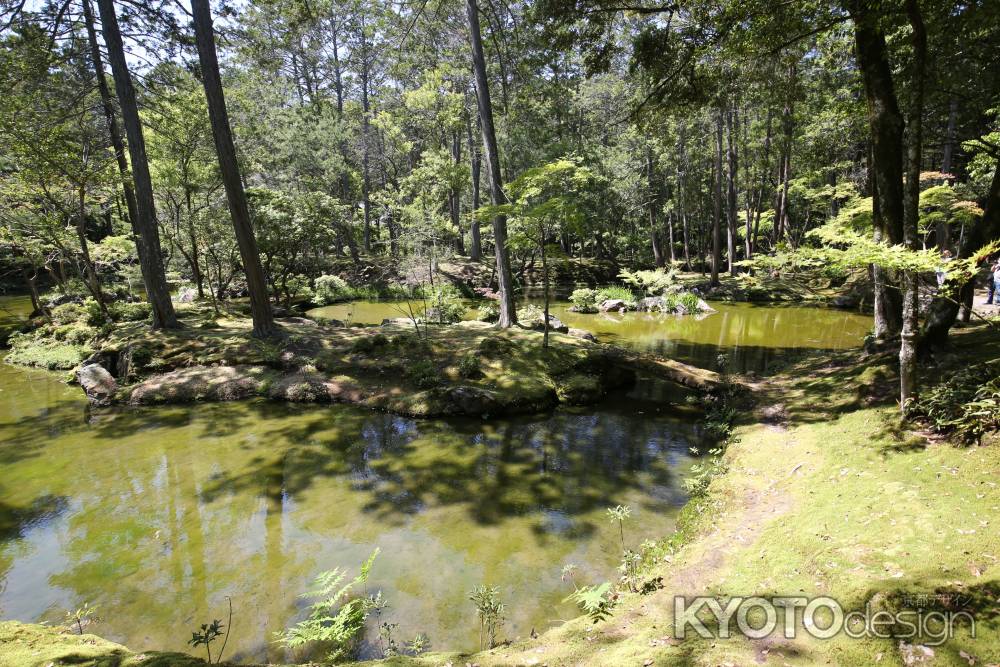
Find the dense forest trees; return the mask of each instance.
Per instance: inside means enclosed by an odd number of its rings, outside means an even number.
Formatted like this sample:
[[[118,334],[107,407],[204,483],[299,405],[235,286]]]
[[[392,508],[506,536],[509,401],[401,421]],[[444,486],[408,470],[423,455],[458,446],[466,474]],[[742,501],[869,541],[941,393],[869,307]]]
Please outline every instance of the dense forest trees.
[[[534,4],[439,0],[410,5],[371,0],[259,0],[221,8],[214,29],[208,1],[136,4],[99,0],[97,17],[87,0],[32,3],[4,0],[0,62],[0,161],[2,272],[23,278],[35,292],[39,278],[64,287],[76,280],[102,305],[114,290],[112,271],[93,259],[126,246],[114,267],[138,266],[156,326],[176,326],[166,282],[186,282],[212,301],[233,294],[249,294],[258,336],[274,333],[268,300],[288,302],[321,273],[356,271],[385,260],[431,266],[453,253],[492,260],[492,282],[501,296],[501,326],[513,324],[516,282],[552,246],[561,256],[614,262],[620,266],[666,266],[702,273],[715,285],[727,275],[762,286],[779,277],[843,279],[850,272],[869,272],[874,285],[875,333],[878,339],[901,339],[904,379],[918,352],[942,343],[970,293],[962,260],[954,260],[951,283],[922,308],[917,300],[940,251],[968,259],[1000,235],[1000,80],[1000,8],[994,3],[848,0],[774,5],[753,0],[700,0],[624,7],[608,0],[546,0]],[[540,243],[508,243],[505,183],[567,158],[588,171],[587,187],[575,197],[572,216],[546,223]],[[484,189],[494,212],[490,225],[481,225]]]

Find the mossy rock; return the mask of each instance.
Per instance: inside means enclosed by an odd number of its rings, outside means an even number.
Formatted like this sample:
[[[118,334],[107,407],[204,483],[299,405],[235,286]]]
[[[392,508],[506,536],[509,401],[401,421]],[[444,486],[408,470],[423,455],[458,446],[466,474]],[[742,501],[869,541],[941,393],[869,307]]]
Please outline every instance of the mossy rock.
[[[134,405],[141,405],[203,401],[225,401],[238,400],[262,395],[275,383],[275,372],[268,369],[254,366],[195,367],[177,370],[148,378],[127,390],[127,401]]]
[[[280,378],[270,384],[267,390],[267,396],[272,399],[292,402],[313,403],[329,402],[331,398],[330,391],[324,378],[314,373],[297,373]]]
[[[556,390],[560,402],[572,405],[584,405],[596,402],[604,395],[605,389],[598,377],[590,375],[574,374],[562,378],[557,385]]]

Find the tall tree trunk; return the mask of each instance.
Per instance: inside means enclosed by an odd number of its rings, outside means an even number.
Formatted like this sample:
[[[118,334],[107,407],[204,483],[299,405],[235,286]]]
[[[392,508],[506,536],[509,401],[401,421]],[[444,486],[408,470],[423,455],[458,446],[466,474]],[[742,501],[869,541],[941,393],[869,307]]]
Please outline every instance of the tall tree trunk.
[[[789,232],[788,228],[790,224],[788,197],[791,174],[791,162],[794,133],[794,92],[797,79],[797,68],[794,62],[789,66],[788,77],[788,88],[785,102],[782,113],[782,127],[784,136],[782,157],[780,206],[776,211],[775,230],[775,245]]]
[[[470,154],[470,170],[472,193],[472,210],[477,211],[481,203],[480,192],[481,150],[479,142],[475,140],[472,128],[472,122],[471,117],[467,117],[466,122],[468,146]],[[482,256],[482,249],[479,217],[473,216],[470,226],[470,260],[479,261]],[[479,123],[477,114],[477,124]]]
[[[125,146],[104,68],[103,59],[96,34],[93,11],[89,0],[83,0],[83,10],[93,66],[104,113],[122,184],[122,189],[129,221],[133,229],[133,234],[138,235],[135,224],[137,217],[135,196],[125,151]]]
[[[364,223],[363,238],[363,244],[365,252],[371,252],[370,171],[370,102],[369,98],[370,76],[370,59],[365,22],[362,14],[361,31],[361,55],[362,61],[361,72],[362,116],[362,190]]]
[[[461,226],[461,190],[456,186],[449,191],[449,196],[451,220],[456,232],[456,252],[460,255],[465,255],[465,248],[464,235]],[[458,130],[452,132],[451,151],[456,170],[461,163],[461,136]]]
[[[493,115],[480,28],[477,0],[467,0],[467,9],[473,65],[476,81],[476,92],[487,162],[487,174],[490,186],[491,202],[495,207],[506,202],[502,187],[500,164],[493,119]],[[507,244],[507,233],[506,216],[496,215],[493,221],[494,238],[498,284],[500,296],[500,311],[499,326],[504,329],[518,323],[513,297],[512,282]]]
[[[736,144],[736,136],[738,132],[738,118],[735,106],[726,113],[728,167],[727,172],[727,196],[728,212],[727,239],[728,269],[731,276],[736,276],[736,237],[738,226],[738,207],[737,194],[738,160]]]
[[[678,148],[679,155],[676,178],[677,178],[677,192],[678,210],[682,221],[683,243],[683,250],[685,265],[685,270],[692,271],[690,256],[689,231],[688,220],[686,209],[684,179],[687,172],[686,143],[686,126],[682,124],[679,131]]]
[[[75,228],[80,247],[82,260],[84,265],[84,274],[86,278],[86,283],[102,314],[107,318],[109,315],[106,301],[103,295],[100,282],[89,249],[89,243],[85,233],[86,227],[86,189],[80,185],[77,192],[77,210]]]
[[[945,138],[942,149],[942,156],[941,171],[946,174],[950,174],[952,167],[954,145],[958,108],[958,97],[952,96],[949,102],[949,110]]]
[[[166,282],[156,219],[155,205],[144,140],[135,93],[125,57],[123,44],[112,0],[98,0],[101,23],[126,133],[131,161],[136,203],[136,213],[132,228],[137,231],[137,249],[148,301],[151,307],[153,328],[175,328],[179,326]]]
[[[908,121],[907,154],[903,234],[906,247],[914,251],[919,249],[918,219],[919,215],[919,181],[922,151],[922,124],[927,46],[927,38],[918,0],[905,0],[905,9],[913,31],[912,100]],[[903,305],[901,339],[899,354],[900,370],[900,408],[905,414],[909,401],[916,396],[917,386],[916,352],[918,329],[918,274],[914,271],[906,271],[903,277]]]
[[[339,52],[339,22],[333,26],[332,39],[334,70],[334,80],[336,96],[336,105],[338,118],[342,120],[344,115],[344,91],[341,62]],[[347,203],[351,193],[349,171],[345,168],[341,175],[341,199]],[[341,140],[340,145],[340,151],[346,164],[348,160],[348,146],[346,140]],[[357,257],[353,259],[357,264]]]
[[[894,245],[903,242],[903,146],[904,121],[900,112],[895,92],[884,33],[879,24],[879,17],[866,0],[849,0],[848,7],[855,25],[856,50],[868,105],[868,113],[872,144],[873,200],[873,217],[876,239]],[[875,333],[880,339],[900,331],[902,324],[902,301],[882,269],[875,267],[874,273],[876,294]]]
[[[218,159],[249,292],[254,336],[260,338],[272,337],[277,331],[268,297],[266,282],[251,222],[248,205],[238,164],[219,71],[209,0],[192,0],[192,6],[200,66]]]
[[[665,263],[657,227],[656,212],[658,200],[655,184],[653,160],[652,151],[651,147],[647,146],[646,162],[647,180],[649,203],[648,213],[649,217],[649,231],[652,250],[656,267],[663,267]]]
[[[711,285],[719,285],[719,266],[721,262],[721,227],[722,205],[722,165],[723,113],[720,108],[717,113],[715,139],[714,189],[713,204],[712,241]]]

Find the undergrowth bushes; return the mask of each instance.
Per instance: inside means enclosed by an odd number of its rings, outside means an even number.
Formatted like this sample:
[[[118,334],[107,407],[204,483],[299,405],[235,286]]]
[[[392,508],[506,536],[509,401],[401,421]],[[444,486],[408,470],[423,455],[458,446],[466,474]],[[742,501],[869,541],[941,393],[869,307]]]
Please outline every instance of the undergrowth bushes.
[[[936,432],[951,436],[962,443],[978,443],[986,433],[1000,430],[1000,365],[993,363],[984,363],[962,368],[938,384],[928,388],[915,400],[908,404],[907,411],[910,416],[922,421]]]

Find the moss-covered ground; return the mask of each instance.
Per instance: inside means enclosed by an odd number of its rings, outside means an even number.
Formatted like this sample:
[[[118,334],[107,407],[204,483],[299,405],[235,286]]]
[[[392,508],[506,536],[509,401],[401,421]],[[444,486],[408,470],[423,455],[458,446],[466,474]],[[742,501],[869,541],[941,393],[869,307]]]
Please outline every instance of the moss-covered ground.
[[[348,327],[293,317],[279,320],[280,335],[267,341],[251,338],[251,320],[236,310],[216,313],[206,306],[182,305],[179,309],[181,329],[152,331],[147,322],[119,322],[99,330],[89,327],[90,337],[75,344],[114,375],[118,385],[115,402],[134,405],[234,400],[253,397],[300,402],[346,402],[415,417],[463,414],[483,417],[545,411],[560,403],[574,405],[594,403],[613,390],[633,382],[638,371],[680,382],[698,389],[714,388],[715,373],[553,332],[546,348],[541,332],[518,328],[501,331],[483,322],[465,322],[454,325],[415,325],[403,317],[378,327]],[[32,360],[61,342],[43,331],[10,353],[8,361],[32,365]],[[83,353],[73,357],[74,365],[82,360]]]

